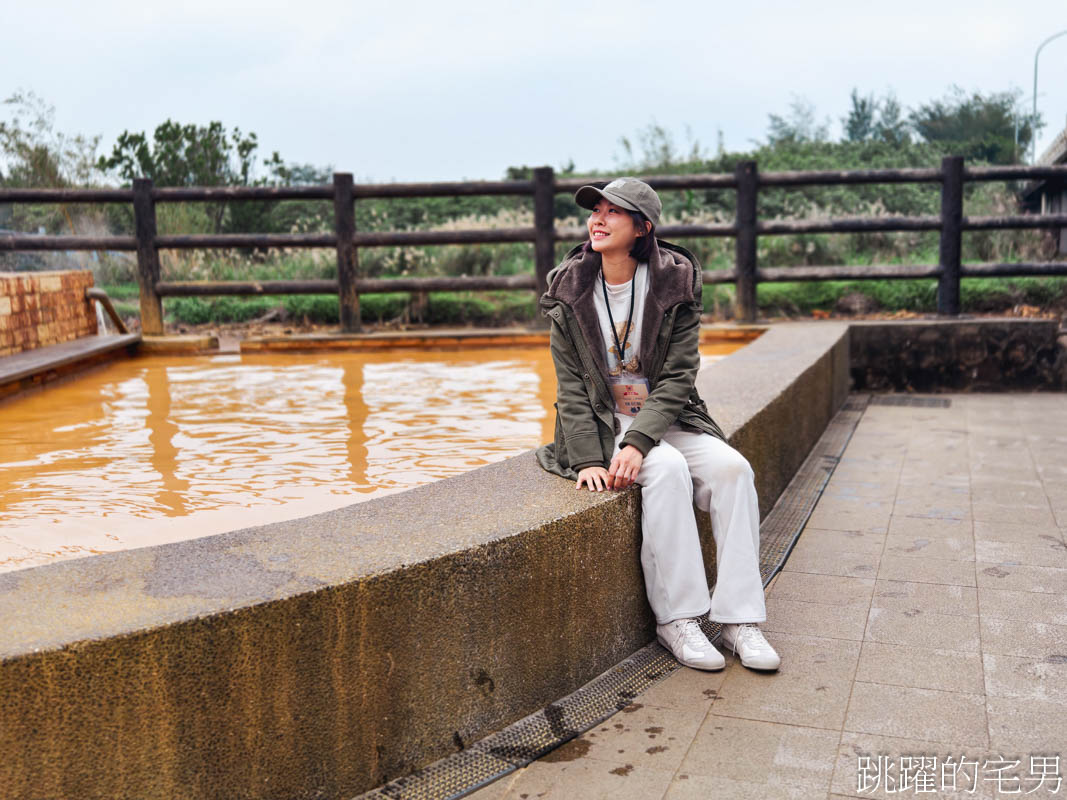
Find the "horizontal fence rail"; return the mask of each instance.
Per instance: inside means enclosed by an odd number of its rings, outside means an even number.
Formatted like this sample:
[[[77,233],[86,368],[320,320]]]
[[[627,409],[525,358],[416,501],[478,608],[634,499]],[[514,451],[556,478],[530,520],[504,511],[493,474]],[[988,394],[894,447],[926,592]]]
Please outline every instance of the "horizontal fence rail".
[[[162,297],[190,296],[308,294],[337,294],[340,301],[340,324],[344,331],[359,331],[359,294],[398,292],[524,290],[544,293],[556,243],[585,240],[585,228],[556,228],[552,204],[556,194],[573,192],[590,180],[555,177],[551,167],[533,169],[533,180],[355,184],[350,173],[336,173],[332,185],[272,187],[154,187],[151,181],[137,178],[129,189],[0,189],[0,203],[133,203],[135,235],[127,236],[0,234],[0,251],[128,251],[137,253],[142,329],[148,335],[163,333]],[[927,278],[938,279],[938,313],[959,314],[959,281],[966,277],[1067,275],[1067,262],[960,263],[962,231],[1067,228],[1067,214],[983,216],[963,216],[963,185],[970,181],[1067,180],[1067,166],[1019,166],[965,167],[962,157],[944,157],[940,168],[759,172],[755,161],[740,162],[733,174],[654,175],[643,179],[658,190],[735,190],[736,210],[733,223],[664,225],[656,233],[665,238],[735,237],[735,269],[703,272],[704,284],[736,284],[736,318],[750,323],[756,316],[756,286],[762,282]],[[760,268],[756,260],[758,236],[859,232],[940,231],[939,263],[930,265],[869,265]],[[757,214],[758,193],[762,188],[877,184],[881,183],[928,183],[941,185],[941,213],[936,216],[851,217],[791,220],[759,220]],[[356,231],[354,202],[369,198],[455,197],[476,195],[533,196],[533,227],[450,231]],[[158,235],[155,204],[183,202],[277,201],[282,200],[332,201],[335,221],[333,232],[294,234]],[[159,249],[225,249],[229,248],[329,248],[337,251],[337,278],[320,280],[217,281],[163,281],[160,274]],[[360,248],[431,245],[487,244],[525,242],[535,245],[533,275],[374,279],[359,275],[358,254]]]

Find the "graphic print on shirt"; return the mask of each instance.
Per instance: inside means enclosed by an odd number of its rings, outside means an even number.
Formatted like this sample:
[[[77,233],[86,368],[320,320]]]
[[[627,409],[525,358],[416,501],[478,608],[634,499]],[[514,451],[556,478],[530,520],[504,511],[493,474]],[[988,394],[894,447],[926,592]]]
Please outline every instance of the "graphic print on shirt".
[[[641,374],[641,368],[636,346],[633,341],[636,325],[631,322],[627,331],[627,321],[615,322],[617,342],[626,342],[623,357],[619,356],[618,349],[613,341],[608,347],[608,368],[609,380],[616,403],[618,412],[630,416],[635,416],[641,408],[648,395],[648,382]]]

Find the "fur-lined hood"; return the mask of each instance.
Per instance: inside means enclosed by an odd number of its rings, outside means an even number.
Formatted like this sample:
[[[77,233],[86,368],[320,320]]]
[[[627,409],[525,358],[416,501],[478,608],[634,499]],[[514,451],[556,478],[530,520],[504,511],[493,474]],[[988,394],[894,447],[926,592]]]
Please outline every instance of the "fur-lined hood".
[[[655,238],[648,262],[649,289],[645,301],[641,330],[640,362],[645,370],[651,365],[660,324],[669,309],[680,304],[701,305],[702,270],[695,256],[684,248]],[[583,253],[583,245],[571,249],[562,262],[548,274],[549,289],[540,300],[540,305],[546,312],[560,302],[568,305],[577,321],[601,374],[607,374],[603,340],[591,295],[596,287],[601,264],[601,255],[590,250]]]

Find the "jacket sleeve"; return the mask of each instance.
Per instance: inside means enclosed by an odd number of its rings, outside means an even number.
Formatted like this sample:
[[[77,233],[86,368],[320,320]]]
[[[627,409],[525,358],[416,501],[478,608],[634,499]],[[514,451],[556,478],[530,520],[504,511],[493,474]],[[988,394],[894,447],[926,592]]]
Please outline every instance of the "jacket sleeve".
[[[557,411],[565,439],[570,467],[576,472],[587,467],[605,465],[597,422],[587,394],[586,379],[580,365],[576,360],[573,346],[558,322],[552,322],[550,334],[550,348],[554,363],[557,379]]]
[[[658,442],[683,409],[695,384],[695,380],[700,367],[699,338],[700,316],[696,306],[683,304],[677,308],[665,358],[655,385],[621,442],[619,446],[632,445],[644,455]]]

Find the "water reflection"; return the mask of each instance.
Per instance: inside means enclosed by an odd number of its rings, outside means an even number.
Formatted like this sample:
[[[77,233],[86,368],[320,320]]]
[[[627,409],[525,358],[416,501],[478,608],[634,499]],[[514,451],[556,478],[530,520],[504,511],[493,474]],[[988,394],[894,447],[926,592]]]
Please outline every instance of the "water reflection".
[[[447,351],[228,356],[169,359],[149,357],[120,362],[66,384],[0,406],[0,572],[59,559],[182,539],[311,514],[453,475],[523,452],[551,438],[554,425],[555,376],[546,347]]]

